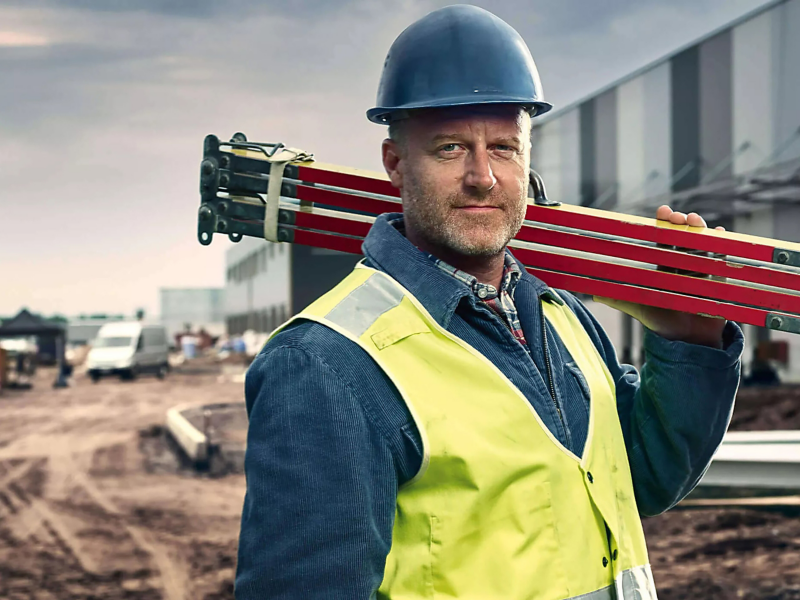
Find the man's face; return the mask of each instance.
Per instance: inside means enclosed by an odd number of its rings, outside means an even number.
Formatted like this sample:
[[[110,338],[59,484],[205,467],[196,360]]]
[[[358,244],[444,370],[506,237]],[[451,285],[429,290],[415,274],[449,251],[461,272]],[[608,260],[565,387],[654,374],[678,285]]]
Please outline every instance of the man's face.
[[[406,230],[409,238],[430,250],[441,249],[467,256],[493,256],[499,254],[522,226],[526,207],[530,153],[530,116],[521,109],[507,106],[435,109],[416,114],[403,124],[400,144],[384,143],[384,161],[393,183],[400,189],[403,201]],[[396,152],[396,161],[388,155]]]

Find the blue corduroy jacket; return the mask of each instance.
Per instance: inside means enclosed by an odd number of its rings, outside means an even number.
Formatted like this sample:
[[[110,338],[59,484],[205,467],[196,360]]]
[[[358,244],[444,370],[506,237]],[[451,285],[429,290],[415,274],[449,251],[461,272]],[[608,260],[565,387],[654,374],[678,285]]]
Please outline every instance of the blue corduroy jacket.
[[[235,592],[237,600],[323,598],[357,600],[373,598],[382,580],[386,556],[390,549],[398,486],[413,477],[422,461],[420,436],[402,398],[386,376],[360,347],[323,325],[300,320],[279,333],[264,348],[248,370],[245,387],[249,426],[245,464],[247,487],[241,524]],[[620,364],[607,334],[577,298],[559,290],[558,295],[574,310],[616,381],[617,404],[640,514],[653,516],[670,508],[692,490],[706,469],[728,426],[739,379],[743,337],[740,328],[731,322],[725,328],[723,350],[671,341],[647,331],[644,338],[645,363],[639,374],[634,367]],[[467,286],[438,268],[392,225],[400,215],[384,215],[378,218],[362,246],[368,265],[388,273],[420,300],[439,324],[483,353],[519,388],[557,439],[576,454],[581,454],[587,436],[589,408],[588,388],[582,374],[548,324],[542,332],[540,298],[553,296],[546,284],[524,271],[515,293],[515,302],[530,351],[526,352],[500,318],[477,299]],[[563,419],[559,417],[548,387],[542,335],[547,335],[555,394]]]

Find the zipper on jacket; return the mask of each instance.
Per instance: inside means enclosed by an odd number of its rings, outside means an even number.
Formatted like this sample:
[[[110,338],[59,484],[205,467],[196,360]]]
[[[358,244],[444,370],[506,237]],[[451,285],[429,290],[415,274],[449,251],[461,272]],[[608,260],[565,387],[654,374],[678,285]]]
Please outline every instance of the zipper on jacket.
[[[543,306],[543,304],[540,300],[540,309],[544,357],[549,388],[552,400],[563,428],[566,429],[562,413],[557,401],[554,385],[548,346],[546,325]]]

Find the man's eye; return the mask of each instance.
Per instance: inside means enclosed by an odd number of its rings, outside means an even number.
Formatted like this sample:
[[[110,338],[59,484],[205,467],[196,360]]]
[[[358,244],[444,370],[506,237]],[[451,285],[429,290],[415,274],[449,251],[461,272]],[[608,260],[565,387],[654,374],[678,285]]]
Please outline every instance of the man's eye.
[[[503,152],[516,152],[516,148],[512,147],[513,146],[502,145],[498,145],[495,147],[498,151]]]
[[[459,144],[452,143],[441,147],[440,150],[444,152],[453,152],[457,150],[459,146],[457,145]]]

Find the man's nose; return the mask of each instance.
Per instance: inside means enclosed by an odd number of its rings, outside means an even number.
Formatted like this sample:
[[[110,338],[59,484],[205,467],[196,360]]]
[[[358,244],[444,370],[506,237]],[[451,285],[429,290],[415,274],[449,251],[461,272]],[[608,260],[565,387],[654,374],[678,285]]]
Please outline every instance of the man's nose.
[[[466,165],[465,184],[470,187],[474,188],[480,192],[487,192],[493,188],[497,181],[492,170],[487,149],[478,147],[471,153]]]

